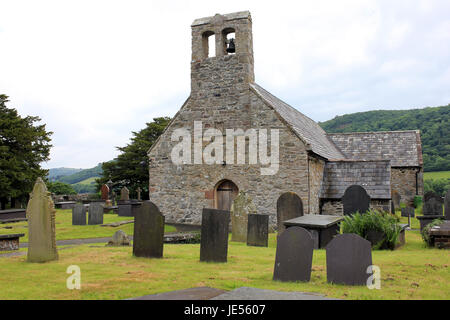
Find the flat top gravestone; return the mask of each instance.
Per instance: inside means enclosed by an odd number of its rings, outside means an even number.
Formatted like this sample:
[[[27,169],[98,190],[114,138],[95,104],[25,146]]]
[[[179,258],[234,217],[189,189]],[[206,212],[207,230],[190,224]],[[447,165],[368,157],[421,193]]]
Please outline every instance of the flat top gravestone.
[[[44,182],[41,178],[38,178],[30,195],[30,199],[27,206],[28,229],[29,231],[28,249],[27,258],[28,262],[45,262],[59,259],[58,258],[55,236],[55,213],[54,204]]]
[[[367,274],[367,268],[372,265],[371,244],[369,241],[355,234],[342,234],[337,236],[327,245],[326,250],[327,278],[327,282],[332,283],[350,285],[366,285],[369,274]]]
[[[230,212],[231,216],[232,234],[232,241],[241,242],[247,242],[248,214],[254,214],[257,212],[256,207],[253,202],[251,197],[245,192],[241,191],[238,195],[234,200],[232,204]]]
[[[450,220],[450,190],[448,190],[445,197],[444,204],[445,210],[444,208],[445,214],[445,220]]]
[[[228,234],[230,218],[230,211],[204,208],[202,212],[201,238],[200,253],[200,261],[211,262],[227,262],[228,242]]]
[[[362,214],[369,210],[370,202],[370,197],[362,186],[357,185],[353,185],[348,187],[343,195],[342,200],[344,215],[350,215],[358,212]]]
[[[163,258],[163,253],[164,231],[165,217],[160,212],[158,207],[150,201],[144,201],[137,211],[135,217],[133,244],[133,255],[138,257],[157,258]]]
[[[297,226],[309,228],[327,228],[343,220],[344,218],[343,216],[323,215],[310,214],[306,214],[301,217],[296,218],[288,220],[283,222],[285,226]]]
[[[435,193],[431,192],[427,192],[424,196],[424,203],[423,205],[422,212],[424,216],[434,215],[439,216],[443,215],[443,202],[442,197]]]
[[[128,201],[129,199],[129,190],[125,187],[124,186],[121,190],[120,200],[123,201]]]
[[[277,243],[276,255],[273,280],[284,281],[284,282],[291,281],[304,281],[306,282],[310,280],[314,244],[311,234],[306,229],[299,227],[290,227],[283,232],[279,237]]]
[[[298,217],[303,216],[303,206],[301,198],[293,192],[288,192],[283,194],[278,198],[277,203],[277,219],[278,237],[285,229],[285,225],[284,227],[283,221],[289,220]]]
[[[103,224],[103,217],[104,213],[103,206],[101,203],[95,202],[93,202],[89,204],[88,223],[90,225],[94,225]]]
[[[250,246],[255,246],[268,247],[268,233],[269,216],[260,214],[248,214],[247,245]]]
[[[82,204],[76,204],[75,207],[72,208],[72,225],[86,225],[86,206]]]
[[[105,200],[109,200],[109,189],[108,185],[104,184],[101,187],[101,199],[107,201]]]

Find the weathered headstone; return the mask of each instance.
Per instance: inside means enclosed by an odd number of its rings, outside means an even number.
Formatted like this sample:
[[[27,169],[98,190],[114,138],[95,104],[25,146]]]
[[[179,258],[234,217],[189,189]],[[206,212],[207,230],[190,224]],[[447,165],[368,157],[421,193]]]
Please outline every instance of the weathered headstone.
[[[131,203],[124,203],[126,204],[119,203],[118,206],[118,216],[125,216],[129,217],[133,216],[132,210],[132,206]]]
[[[350,215],[358,212],[361,214],[367,213],[365,212],[369,210],[370,204],[370,197],[362,186],[357,185],[353,185],[348,187],[345,192],[342,198],[343,210],[344,215]]]
[[[410,206],[403,208],[401,208],[401,216],[404,217],[414,217],[415,215],[415,208],[413,207],[408,207]]]
[[[137,191],[137,200],[140,201],[142,200],[141,195],[142,190],[139,186],[136,191]]]
[[[101,187],[101,199],[105,201],[108,200],[109,200],[109,187],[105,184],[104,183]]]
[[[157,258],[163,258],[163,249],[164,231],[165,217],[160,212],[157,206],[150,201],[144,201],[136,213],[134,226],[133,245],[133,255],[138,257]]]
[[[94,225],[103,224],[103,218],[104,212],[102,204],[98,202],[91,202],[89,206],[88,215],[88,224],[90,225]]]
[[[372,265],[371,243],[367,240],[355,234],[342,234],[337,236],[327,245],[326,250],[327,278],[327,282],[332,283],[350,285],[366,285],[369,274],[367,274],[367,268]]]
[[[441,216],[443,213],[443,204],[442,197],[435,193],[431,192],[427,192],[424,196],[424,202],[422,212],[424,216],[434,215]]]
[[[247,246],[255,246],[268,247],[268,234],[269,216],[260,214],[249,214],[248,217]]]
[[[253,202],[250,196],[242,190],[234,200],[231,207],[230,213],[231,217],[232,235],[232,241],[241,242],[247,242],[247,234],[248,214],[254,214],[257,212],[256,207]]]
[[[450,220],[450,190],[448,190],[446,194],[444,202],[445,220]]]
[[[55,236],[55,213],[54,204],[44,182],[41,178],[38,178],[31,193],[26,212],[28,220],[28,228],[29,232],[27,260],[29,262],[45,262],[59,259],[58,258]]]
[[[86,207],[82,204],[76,204],[74,208],[72,208],[72,225],[86,225]]]
[[[200,253],[200,261],[211,262],[227,262],[228,242],[228,236],[230,217],[230,211],[204,208],[202,212],[201,238]]]
[[[119,231],[115,232],[111,240],[110,240],[106,246],[128,246],[130,245],[130,241],[126,233],[121,230],[117,230]]]
[[[392,200],[393,203],[395,208],[400,208],[401,198],[401,196],[399,192],[395,190],[393,190],[391,194]]]
[[[129,199],[129,190],[125,187],[124,186],[121,190],[120,200],[123,201],[128,201]]]
[[[306,229],[299,227],[288,227],[279,237],[277,243],[276,256],[274,270],[273,280],[288,282],[289,281],[302,281],[306,282],[310,280],[314,244],[310,233]]]
[[[301,198],[293,192],[288,192],[283,194],[278,198],[277,203],[277,223],[278,235],[279,237],[286,228],[282,222],[288,220],[298,217],[303,216],[303,204]]]

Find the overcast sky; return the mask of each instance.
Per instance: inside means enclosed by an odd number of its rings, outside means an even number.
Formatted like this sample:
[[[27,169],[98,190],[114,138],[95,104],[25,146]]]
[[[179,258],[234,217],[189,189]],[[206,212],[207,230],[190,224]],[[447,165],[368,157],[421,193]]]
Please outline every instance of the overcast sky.
[[[116,146],[126,146],[133,131],[138,131],[156,116],[174,116],[190,93],[191,22],[197,18],[238,11],[251,10],[253,24],[256,82],[315,121],[325,121],[342,114],[379,109],[405,109],[447,105],[450,101],[450,0],[344,1],[249,1],[241,0],[210,1],[111,1],[42,1],[0,0],[0,93],[10,96],[9,107],[17,108],[21,115],[38,115],[53,134],[51,160],[43,164],[44,168],[65,167],[88,168],[117,156]]]

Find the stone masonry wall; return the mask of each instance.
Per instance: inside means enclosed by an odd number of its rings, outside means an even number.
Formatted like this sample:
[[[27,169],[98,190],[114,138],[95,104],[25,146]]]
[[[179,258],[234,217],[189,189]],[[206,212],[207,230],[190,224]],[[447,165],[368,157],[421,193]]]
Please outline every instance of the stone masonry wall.
[[[321,160],[314,157],[309,157],[309,163],[308,161],[309,167],[309,199],[310,203],[309,210],[308,214],[319,214],[320,210],[319,203],[319,195],[324,172],[325,162],[324,160]]]
[[[414,198],[416,194],[416,173],[419,173],[418,194],[419,195],[423,196],[423,176],[420,169],[416,168],[397,168],[393,167],[395,168],[391,168],[391,190],[395,190],[400,193],[401,199],[401,203],[412,205]]]
[[[326,215],[336,215],[343,216],[343,205],[341,200],[335,200],[328,199],[324,200],[321,200],[321,214]],[[390,200],[371,199],[370,204],[370,210],[376,210],[390,212]]]

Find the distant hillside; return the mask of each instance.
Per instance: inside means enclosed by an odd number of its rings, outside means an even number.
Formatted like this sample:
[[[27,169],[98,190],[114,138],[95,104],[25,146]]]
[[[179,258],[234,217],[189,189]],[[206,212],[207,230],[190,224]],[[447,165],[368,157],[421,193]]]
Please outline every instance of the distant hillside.
[[[90,178],[95,177],[100,177],[102,174],[102,167],[99,163],[96,167],[79,171],[73,174],[61,177],[60,177],[56,180],[58,181],[70,184],[75,184],[83,181]]]
[[[83,170],[84,169],[68,168],[60,167],[62,168],[55,168],[49,169],[48,178],[50,181],[54,181],[64,176],[72,175],[73,174],[77,173]]]
[[[383,110],[355,113],[342,116],[337,116],[333,119],[319,124],[326,132],[332,133],[355,132],[382,131],[409,130],[420,130],[423,150],[424,166],[424,171],[445,171],[450,170],[450,103],[449,105],[440,107],[429,107],[421,109],[403,110]]]

